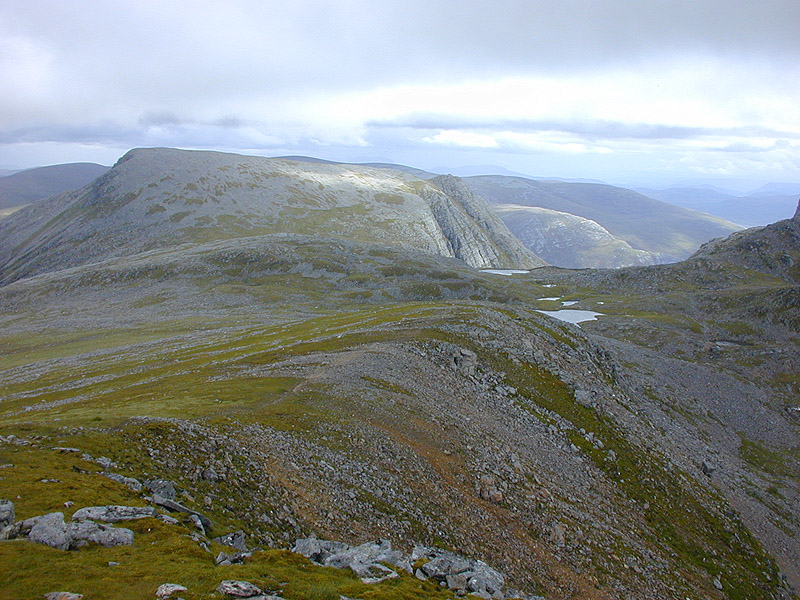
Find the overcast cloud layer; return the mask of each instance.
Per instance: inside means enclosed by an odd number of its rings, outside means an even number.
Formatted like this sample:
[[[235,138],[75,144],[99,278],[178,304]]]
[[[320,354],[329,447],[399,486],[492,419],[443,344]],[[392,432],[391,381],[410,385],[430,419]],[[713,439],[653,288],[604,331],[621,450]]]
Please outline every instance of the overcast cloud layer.
[[[796,0],[674,0],[370,1],[220,2],[3,1],[0,12],[0,169],[87,160],[110,164],[130,147],[159,145],[226,150],[267,155],[304,154],[345,161],[388,160],[424,167],[492,164],[533,175],[667,183],[671,180],[728,178],[751,183],[800,180],[800,3]]]

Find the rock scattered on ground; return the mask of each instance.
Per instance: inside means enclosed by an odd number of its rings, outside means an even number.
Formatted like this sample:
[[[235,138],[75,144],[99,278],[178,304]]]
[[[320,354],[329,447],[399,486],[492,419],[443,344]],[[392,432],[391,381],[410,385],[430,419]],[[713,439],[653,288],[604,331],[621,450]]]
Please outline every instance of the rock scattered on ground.
[[[130,489],[135,492],[141,492],[143,489],[143,485],[137,479],[110,472],[102,472],[101,474],[106,477],[112,480],[127,486]]]
[[[65,522],[63,513],[57,512],[30,518],[13,524],[5,528],[0,534],[0,539],[4,540],[25,537],[34,542],[44,544],[57,549],[66,550],[71,550],[94,543],[107,547],[123,545],[132,545],[134,540],[134,532],[125,528],[118,528],[88,520]]]
[[[201,525],[200,530],[201,528],[204,532],[211,529],[213,525],[210,519],[200,513],[181,504],[173,500],[164,497],[157,493],[153,493],[151,500],[154,504],[173,511],[187,513],[190,517],[195,516]]]
[[[292,551],[305,556],[317,564],[339,568],[349,568],[366,583],[375,583],[399,576],[397,572],[384,565],[389,564],[413,574],[420,580],[431,579],[461,595],[470,593],[481,598],[499,600],[514,597],[526,598],[517,591],[505,587],[505,576],[482,561],[466,558],[445,550],[417,545],[410,556],[391,548],[391,541],[383,539],[353,547],[341,542],[321,540],[314,538],[301,538],[296,541]],[[417,569],[413,569],[412,564],[423,563]]]
[[[173,594],[188,591],[187,588],[181,585],[172,583],[167,583],[160,585],[156,592],[156,597],[160,600],[165,600],[171,598]]]

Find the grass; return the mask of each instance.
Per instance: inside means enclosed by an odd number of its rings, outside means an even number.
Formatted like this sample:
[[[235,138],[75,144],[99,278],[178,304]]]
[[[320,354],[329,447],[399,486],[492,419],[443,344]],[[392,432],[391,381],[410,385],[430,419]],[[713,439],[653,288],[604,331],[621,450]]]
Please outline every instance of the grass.
[[[773,450],[757,442],[743,438],[738,451],[739,456],[749,464],[770,475],[778,477],[788,477],[800,481],[800,470],[797,465],[800,460],[800,450]]]

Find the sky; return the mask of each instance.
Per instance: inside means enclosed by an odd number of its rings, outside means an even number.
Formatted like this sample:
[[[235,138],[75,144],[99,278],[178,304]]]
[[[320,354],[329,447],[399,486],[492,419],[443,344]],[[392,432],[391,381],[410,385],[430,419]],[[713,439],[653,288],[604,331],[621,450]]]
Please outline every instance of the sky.
[[[599,180],[615,183],[664,186],[687,181],[745,190],[769,182],[800,182],[800,0],[362,0],[228,1],[2,0],[0,10],[0,170],[82,161],[112,164],[131,147],[156,146],[219,150],[267,156],[306,155],[346,162],[384,161],[431,169],[508,170],[532,176]]]

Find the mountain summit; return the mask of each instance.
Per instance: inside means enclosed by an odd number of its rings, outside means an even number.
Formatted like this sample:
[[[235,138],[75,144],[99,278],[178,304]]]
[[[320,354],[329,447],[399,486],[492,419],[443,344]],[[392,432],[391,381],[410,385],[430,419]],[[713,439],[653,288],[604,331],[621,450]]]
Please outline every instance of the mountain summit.
[[[0,225],[0,259],[3,282],[34,274],[146,251],[217,240],[286,233],[353,240],[457,258],[476,268],[531,268],[545,264],[518,241],[484,203],[454,177],[438,177],[428,182],[393,170],[242,156],[213,152],[160,149],[132,149],[110,171],[82,189],[54,197],[23,210]]]

